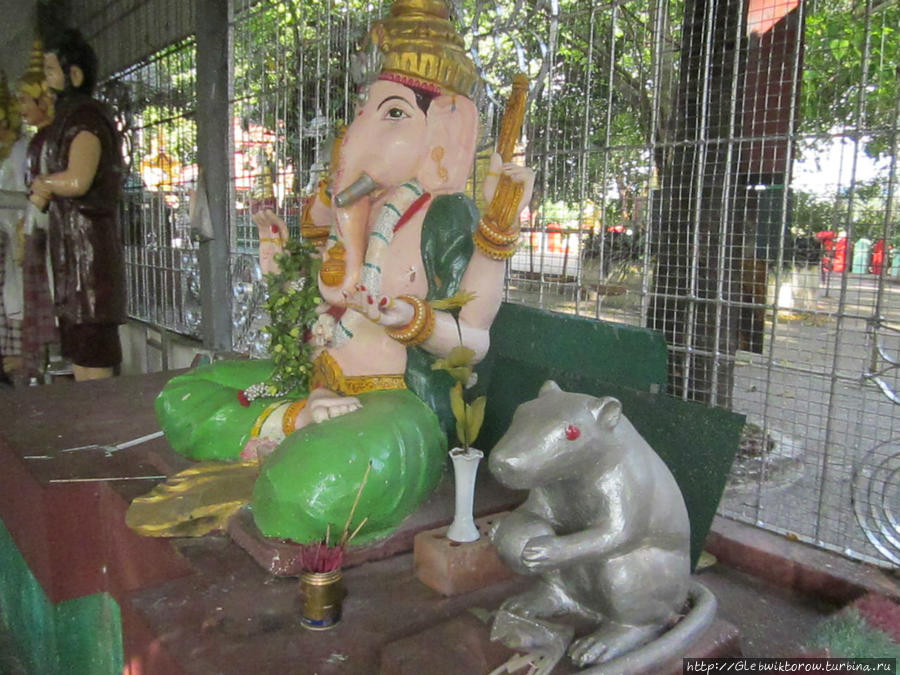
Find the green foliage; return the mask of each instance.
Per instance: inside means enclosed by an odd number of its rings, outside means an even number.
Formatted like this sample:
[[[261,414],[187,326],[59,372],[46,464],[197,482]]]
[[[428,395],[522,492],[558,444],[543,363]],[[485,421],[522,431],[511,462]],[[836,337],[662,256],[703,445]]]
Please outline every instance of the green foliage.
[[[820,231],[836,231],[842,228],[842,216],[836,201],[833,197],[825,197],[802,191],[795,191],[793,195],[792,218],[794,224],[793,231],[794,235],[812,235]]]
[[[866,13],[866,3],[853,0],[818,0],[807,7],[804,51],[801,114],[801,130],[827,134],[844,123],[867,131],[864,148],[868,155],[875,157],[890,152],[891,128],[897,114],[900,71],[898,64],[900,49],[900,4],[893,2],[872,2],[872,10]]]
[[[887,178],[876,178],[869,181],[861,181],[854,183],[852,191],[848,188],[835,195],[822,195],[798,191],[793,192],[792,233],[796,235],[812,235],[820,231],[829,230],[837,232],[842,230],[850,232],[852,222],[852,236],[854,240],[865,237],[874,241],[884,236],[888,189]]]
[[[658,31],[665,44],[672,44],[671,26],[677,26],[683,3],[668,3],[666,18],[657,17],[657,3],[641,0],[618,3],[611,10],[601,10],[576,0],[564,0],[559,3],[508,3],[463,2],[463,24],[472,49],[480,55],[489,94],[496,94],[493,101],[498,107],[514,68],[522,69],[531,77],[530,107],[525,129],[527,163],[539,172],[535,195],[542,201],[564,202],[573,207],[587,200],[605,202],[618,196],[617,212],[629,211],[633,200],[647,182],[652,161],[646,150],[654,136],[663,140],[668,127],[668,101],[676,65],[669,49],[654,50],[653,37]],[[659,104],[654,126],[653,103]]]
[[[450,404],[456,423],[457,438],[466,450],[470,448],[480,432],[483,423],[486,400],[486,396],[480,396],[470,402],[465,400],[465,390],[469,385],[473,377],[475,352],[462,344],[462,337],[459,322],[459,313],[462,307],[476,296],[465,290],[461,290],[449,298],[432,302],[433,308],[448,311],[454,318],[460,338],[460,344],[452,349],[446,357],[435,361],[432,365],[432,370],[444,370],[456,381],[450,392]]]
[[[456,429],[457,435],[464,448],[468,450],[474,442],[479,433],[483,423],[486,400],[486,396],[480,396],[470,403],[464,401],[463,388],[464,384],[458,380],[450,392],[451,407],[456,421]]]
[[[824,620],[815,630],[810,642],[812,646],[828,649],[831,656],[842,658],[891,658],[900,659],[900,646],[893,642],[889,635],[867,623],[856,608],[850,608]]]
[[[306,340],[306,333],[317,320],[316,309],[321,302],[316,282],[317,269],[316,248],[310,244],[296,240],[288,240],[285,245],[285,250],[275,258],[281,270],[266,276],[268,295],[266,307],[270,317],[270,323],[266,330],[270,337],[270,353],[275,365],[272,377],[266,384],[266,396],[284,395],[289,392],[307,391],[312,369],[311,355],[314,347]]]

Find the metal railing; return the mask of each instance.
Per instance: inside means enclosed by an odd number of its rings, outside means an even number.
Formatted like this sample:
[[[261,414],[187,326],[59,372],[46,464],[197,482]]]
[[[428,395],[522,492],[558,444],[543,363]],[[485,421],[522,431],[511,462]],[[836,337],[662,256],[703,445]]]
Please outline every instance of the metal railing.
[[[881,565],[897,564],[897,408],[885,395],[899,390],[894,366],[900,341],[887,327],[900,324],[900,258],[889,255],[896,233],[898,64],[897,4],[783,0],[756,3],[646,0],[608,4],[554,1],[546,4],[451,2],[455,16],[488,84],[481,105],[483,135],[471,193],[491,144],[499,110],[512,73],[520,68],[532,76],[529,116],[522,136],[521,155],[539,174],[534,199],[523,223],[524,245],[509,267],[508,300],[663,330],[670,342],[672,394],[746,414],[749,422],[720,510],[722,514]],[[234,163],[231,195],[235,346],[252,354],[264,352],[252,209],[272,205],[296,231],[300,202],[325,167],[324,150],[337,123],[351,118],[353,93],[347,66],[358,40],[383,8],[349,2],[272,2],[234,3],[234,94],[231,100]],[[142,229],[130,266],[135,294],[158,296],[132,311],[148,314],[176,330],[194,331],[190,289],[199,281],[185,270],[193,248],[177,248],[165,222],[182,223],[181,211],[143,189],[135,208],[155,225]],[[175,128],[188,112],[154,118],[161,128]],[[151,61],[131,71],[134,81],[148,76]],[[161,238],[159,254],[147,246],[151,231]]]

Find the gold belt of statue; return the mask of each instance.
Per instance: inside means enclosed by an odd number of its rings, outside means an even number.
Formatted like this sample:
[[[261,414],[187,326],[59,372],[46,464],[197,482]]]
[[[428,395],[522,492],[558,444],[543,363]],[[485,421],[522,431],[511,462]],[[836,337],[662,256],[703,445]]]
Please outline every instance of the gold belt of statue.
[[[378,390],[406,389],[404,374],[345,376],[337,362],[327,351],[323,351],[313,360],[313,371],[311,379],[311,388],[323,387],[344,395],[356,395]]]

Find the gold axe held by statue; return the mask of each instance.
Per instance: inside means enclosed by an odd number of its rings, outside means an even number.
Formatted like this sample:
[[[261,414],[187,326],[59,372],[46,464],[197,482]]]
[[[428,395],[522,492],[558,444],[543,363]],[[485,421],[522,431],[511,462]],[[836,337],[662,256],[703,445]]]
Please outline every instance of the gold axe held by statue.
[[[524,119],[526,107],[529,81],[525,74],[519,73],[513,78],[512,90],[500,126],[496,150],[501,156],[503,162],[507,163],[511,161]]]
[[[493,198],[481,220],[474,236],[474,243],[483,254],[493,259],[500,260],[508,259],[514,254],[518,244],[519,234],[519,226],[515,220],[525,187],[522,183],[515,181],[506,174],[501,174]],[[514,77],[511,94],[501,121],[496,150],[504,164],[511,161],[523,122],[527,103],[528,77],[521,73]]]

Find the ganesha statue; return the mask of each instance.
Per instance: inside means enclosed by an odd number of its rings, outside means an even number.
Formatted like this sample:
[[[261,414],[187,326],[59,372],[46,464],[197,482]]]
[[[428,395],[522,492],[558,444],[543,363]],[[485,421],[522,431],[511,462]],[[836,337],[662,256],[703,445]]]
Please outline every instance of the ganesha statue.
[[[219,361],[171,379],[157,399],[157,415],[173,448],[194,459],[223,461],[254,470],[249,498],[255,523],[263,535],[305,542],[322,538],[328,528],[343,523],[353,504],[365,519],[357,543],[387,535],[428,497],[440,480],[447,458],[447,385],[434,386],[432,364],[462,342],[481,360],[489,348],[489,328],[500,306],[507,261],[518,245],[518,215],[531,196],[533,172],[509,162],[511,151],[494,154],[483,189],[488,208],[483,216],[465,192],[479,135],[476,96],[480,84],[477,72],[452,24],[444,0],[396,0],[387,19],[375,23],[354,68],[360,86],[357,112],[332,151],[330,175],[306,207],[304,231],[321,241],[321,264],[314,280],[322,302],[315,325],[299,327],[298,339],[315,340],[308,390],[281,396],[247,396],[254,383],[265,382],[273,369],[272,361]],[[260,259],[264,272],[277,272],[288,232],[284,222],[269,210],[255,215],[260,234]],[[440,302],[463,291],[468,300],[453,314]],[[501,134],[518,136],[507,126]]]

